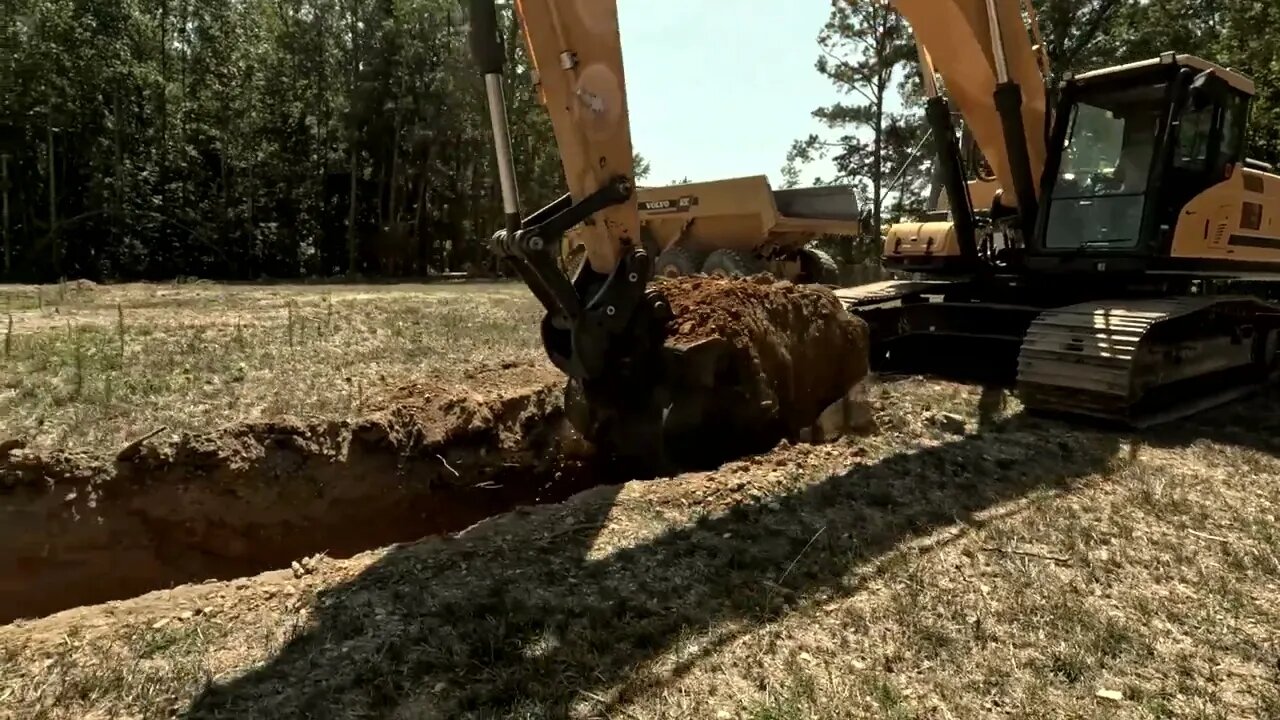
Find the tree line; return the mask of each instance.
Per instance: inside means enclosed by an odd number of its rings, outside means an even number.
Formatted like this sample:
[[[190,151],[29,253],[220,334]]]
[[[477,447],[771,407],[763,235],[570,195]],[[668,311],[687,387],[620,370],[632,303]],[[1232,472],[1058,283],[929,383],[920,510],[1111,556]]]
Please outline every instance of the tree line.
[[[468,53],[465,16],[459,0],[7,0],[0,21],[0,184],[3,280],[40,281],[62,277],[163,279],[178,276],[239,278],[359,275],[407,276],[493,265],[485,241],[502,217],[483,88]],[[830,156],[837,173],[814,182],[854,182],[870,206],[869,228],[919,209],[927,191],[929,162],[911,34],[902,19],[880,1],[836,2],[819,38],[817,67],[848,100],[824,106],[814,113],[834,135],[797,140],[783,174],[794,184],[808,160]],[[1258,42],[1257,29],[1280,26],[1280,4],[1258,0],[1034,0],[1056,72],[1150,57],[1166,49],[1195,53],[1253,75],[1260,85],[1249,149],[1259,160],[1280,161],[1280,45]],[[500,12],[508,60],[507,95],[523,201],[531,209],[563,192],[562,172],[549,122],[534,95],[531,70],[508,3]]]
[[[489,259],[483,243],[500,211],[484,91],[468,52],[464,18],[455,0],[10,0],[17,10],[0,20],[0,48],[15,49],[0,61],[0,148],[8,178],[2,270],[6,279],[219,277],[244,278],[345,274],[412,275],[456,269]],[[508,8],[503,17],[508,55],[507,97],[524,198],[531,204],[548,201],[561,191],[561,173],[549,123],[534,97],[529,69]]]

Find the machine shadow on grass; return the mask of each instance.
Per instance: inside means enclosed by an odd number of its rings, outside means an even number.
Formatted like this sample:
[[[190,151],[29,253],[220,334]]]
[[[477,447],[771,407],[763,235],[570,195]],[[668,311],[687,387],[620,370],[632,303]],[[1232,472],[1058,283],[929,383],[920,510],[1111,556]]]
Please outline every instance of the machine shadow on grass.
[[[1186,447],[1202,441],[1209,441],[1221,445],[1260,452],[1274,456],[1280,456],[1280,415],[1274,411],[1280,402],[1280,388],[1271,388],[1252,397],[1207,410],[1177,422],[1151,428],[1136,434],[1134,438],[1144,444],[1160,447]]]
[[[859,464],[793,494],[743,502],[729,510],[593,559],[588,554],[615,504],[617,488],[600,488],[594,501],[576,504],[580,514],[560,524],[522,523],[471,539],[437,541],[395,549],[357,578],[318,596],[311,628],[298,635],[262,667],[225,684],[208,688],[188,709],[187,717],[362,717],[406,714],[416,717],[565,717],[573,704],[625,682],[619,703],[656,679],[642,669],[686,635],[729,620],[765,625],[807,602],[858,593],[847,577],[901,544],[1038,490],[1070,491],[1078,480],[1103,471],[1116,457],[1120,436],[1084,432],[1048,433],[1041,421],[1018,416],[941,446],[893,455],[877,463]]]
[[[875,463],[860,464],[789,495],[746,501],[727,511],[594,558],[588,554],[615,505],[618,488],[597,488],[594,501],[576,504],[577,514],[558,524],[521,523],[472,539],[438,541],[397,549],[349,583],[325,591],[317,600],[311,628],[297,636],[262,667],[226,684],[211,687],[188,708],[188,718],[223,717],[566,717],[573,705],[623,687],[610,704],[623,703],[664,680],[644,668],[687,636],[728,621],[761,627],[804,605],[857,594],[856,571],[911,540],[956,523],[976,524],[974,514],[1038,491],[1069,492],[1088,476],[1108,473],[1126,436],[1020,416],[1001,421],[988,417],[973,434],[936,447],[896,454]],[[1229,422],[1193,422],[1139,435],[1150,444],[1172,445],[1220,435]]]

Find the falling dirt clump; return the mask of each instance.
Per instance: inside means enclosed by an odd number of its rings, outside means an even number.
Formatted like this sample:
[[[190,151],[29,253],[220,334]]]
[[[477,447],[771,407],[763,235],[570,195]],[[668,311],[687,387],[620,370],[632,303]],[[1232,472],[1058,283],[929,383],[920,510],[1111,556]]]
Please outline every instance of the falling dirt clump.
[[[750,435],[769,445],[781,438],[795,438],[815,423],[827,408],[845,398],[868,373],[868,328],[864,322],[848,313],[835,295],[823,286],[799,285],[762,275],[749,278],[687,277],[657,280],[657,287],[667,299],[674,315],[668,326],[668,345],[687,345],[710,339],[726,340],[731,347],[727,363],[717,381],[715,413],[725,425],[725,433]]]

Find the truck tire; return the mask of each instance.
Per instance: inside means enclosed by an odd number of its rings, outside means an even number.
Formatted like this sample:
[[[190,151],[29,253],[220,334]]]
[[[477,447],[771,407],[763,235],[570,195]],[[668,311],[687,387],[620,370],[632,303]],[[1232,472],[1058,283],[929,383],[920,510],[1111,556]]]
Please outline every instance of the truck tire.
[[[833,258],[826,252],[816,247],[807,247],[800,250],[800,259],[802,271],[802,281],[806,283],[829,285],[836,285],[840,284],[839,268]]]
[[[660,254],[655,265],[654,274],[658,277],[675,277],[692,275],[697,272],[700,264],[692,250],[682,244],[678,243],[670,246]]]
[[[702,265],[702,271],[708,275],[716,275],[726,277],[742,277],[757,274],[763,270],[763,266],[753,257],[735,250],[721,248],[710,253]]]

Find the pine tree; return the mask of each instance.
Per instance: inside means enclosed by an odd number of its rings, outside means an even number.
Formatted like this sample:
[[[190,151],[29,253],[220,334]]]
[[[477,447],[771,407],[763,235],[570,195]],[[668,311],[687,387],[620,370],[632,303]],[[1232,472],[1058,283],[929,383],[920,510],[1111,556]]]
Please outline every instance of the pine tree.
[[[869,216],[868,238],[878,243],[881,225],[889,211],[903,211],[918,192],[929,171],[930,153],[912,154],[921,144],[925,131],[918,103],[906,106],[901,112],[890,109],[894,100],[901,98],[902,77],[916,71],[915,45],[905,20],[886,3],[870,2],[866,3],[836,3],[818,39],[821,53],[816,64],[817,70],[831,80],[841,94],[851,99],[817,108],[812,115],[840,135],[831,141],[814,134],[793,143],[783,170],[784,184],[791,187],[799,183],[800,166],[820,158],[831,158],[837,174],[829,180],[815,178],[815,184],[848,183],[858,188]],[[842,248],[845,261],[853,260],[852,245]],[[907,197],[890,204],[890,197],[905,191]]]

